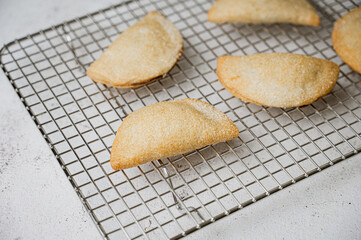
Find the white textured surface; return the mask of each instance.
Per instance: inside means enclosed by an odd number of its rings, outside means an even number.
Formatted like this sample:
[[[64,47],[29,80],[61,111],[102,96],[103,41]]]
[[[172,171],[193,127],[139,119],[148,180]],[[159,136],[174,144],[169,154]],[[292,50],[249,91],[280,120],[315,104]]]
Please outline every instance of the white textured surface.
[[[22,105],[3,73],[0,74],[0,239],[100,239],[100,235],[79,200],[62,170]],[[188,239],[296,239],[361,239],[361,155],[357,155],[281,191],[198,231],[190,235]],[[24,0],[12,1],[0,0],[0,45],[27,34],[74,17],[114,4],[115,0],[98,1],[94,0],[73,0],[52,1],[38,0],[28,1]]]

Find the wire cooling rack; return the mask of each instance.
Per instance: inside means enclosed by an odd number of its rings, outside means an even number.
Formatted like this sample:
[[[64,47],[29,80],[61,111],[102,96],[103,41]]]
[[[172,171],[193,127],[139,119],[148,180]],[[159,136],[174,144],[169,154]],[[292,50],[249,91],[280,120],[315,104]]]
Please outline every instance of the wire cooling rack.
[[[321,15],[322,27],[307,27],[284,24],[260,25],[234,24],[217,25],[206,21],[206,14],[211,5],[211,1],[141,0],[120,4],[64,23],[14,41],[4,46],[1,52],[1,66],[61,165],[77,193],[89,212],[103,237],[111,239],[154,239],[179,238],[300,180],[358,152],[361,148],[361,82],[361,76],[353,71],[339,59],[333,50],[330,36],[334,21],[361,2],[336,0],[318,1],[314,4]],[[113,171],[109,163],[111,146],[117,129],[125,117],[136,109],[156,102],[187,97],[197,98],[208,102],[227,114],[235,123],[241,132],[238,139],[210,146],[182,155],[120,171]],[[337,83],[331,93],[308,106],[286,109],[261,107],[243,102],[229,94],[218,81],[215,72],[217,57],[226,54],[239,55],[252,54],[259,52],[289,52],[309,55],[333,61],[341,65],[341,73]],[[148,12],[158,10],[174,23],[184,36],[184,54],[168,75],[156,82],[133,89],[118,89],[105,85],[95,83],[85,75],[85,70],[119,34]]]

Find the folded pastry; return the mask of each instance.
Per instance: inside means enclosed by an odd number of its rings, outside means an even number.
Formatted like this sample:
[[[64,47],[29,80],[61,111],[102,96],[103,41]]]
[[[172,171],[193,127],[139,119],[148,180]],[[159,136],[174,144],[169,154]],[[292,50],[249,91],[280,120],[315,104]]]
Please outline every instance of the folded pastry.
[[[320,21],[316,11],[306,0],[216,0],[214,4],[210,9],[208,13],[208,21],[219,23],[231,22],[256,23],[291,23],[295,24],[316,26],[320,25]]]
[[[173,23],[157,12],[150,12],[134,25],[123,32],[105,51],[100,58],[91,64],[87,71],[87,75],[95,81],[121,88],[128,88],[140,86],[155,80],[159,77],[170,71],[180,57],[182,52],[183,44],[182,36]]]
[[[230,93],[244,101],[264,106],[279,107],[295,107],[309,104],[330,92],[334,86],[338,77],[339,71],[338,65],[332,62],[308,56],[288,53],[262,53],[246,56],[223,56],[218,58],[217,69],[217,74],[220,82]]]
[[[361,6],[352,10],[341,18],[336,21],[332,35],[332,39],[334,48],[336,52],[346,64],[356,71],[361,74]]]
[[[169,157],[185,153],[208,145],[233,139],[237,137],[239,133],[238,129],[234,124],[226,115],[209,104],[200,100],[194,99],[183,99],[179,100],[160,102],[144,107],[135,111],[125,118],[118,130],[112,147],[110,161],[112,168],[116,170],[133,167],[144,163],[162,158]]]

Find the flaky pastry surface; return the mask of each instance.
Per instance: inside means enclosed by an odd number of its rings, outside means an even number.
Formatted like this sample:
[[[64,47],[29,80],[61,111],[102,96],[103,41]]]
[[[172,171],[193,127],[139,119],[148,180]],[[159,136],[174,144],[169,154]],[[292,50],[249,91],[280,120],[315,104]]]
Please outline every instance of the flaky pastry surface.
[[[87,71],[87,75],[95,81],[121,88],[137,87],[152,81],[168,72],[175,64],[180,57],[182,52],[183,44],[182,36],[173,23],[157,12],[150,12],[135,24],[123,32],[119,36],[104,52],[101,57],[91,64]]]
[[[230,119],[223,113],[208,103],[195,99],[182,99],[178,100],[161,102],[150,105],[137,110],[132,113],[125,118],[118,130],[112,148],[110,162],[113,169],[118,170],[133,167],[150,161],[182,154],[208,145],[233,139],[237,137],[239,133],[238,129]]]
[[[330,61],[320,59],[308,56],[288,53],[260,53],[258,54],[243,56],[223,56],[218,58],[217,67],[217,74],[220,82],[230,93],[244,101],[254,103],[259,105],[275,107],[295,107],[309,104],[330,92],[336,83],[339,73],[339,69],[338,65]]]
[[[216,0],[214,4],[210,9],[208,13],[208,21],[219,23],[224,23],[229,22],[233,23],[237,22],[248,23],[291,23],[295,24],[316,26],[320,25],[319,16],[313,7],[305,0]]]
[[[333,46],[336,52],[346,64],[356,71],[361,74],[361,6],[352,10],[341,18],[336,21],[332,35]]]

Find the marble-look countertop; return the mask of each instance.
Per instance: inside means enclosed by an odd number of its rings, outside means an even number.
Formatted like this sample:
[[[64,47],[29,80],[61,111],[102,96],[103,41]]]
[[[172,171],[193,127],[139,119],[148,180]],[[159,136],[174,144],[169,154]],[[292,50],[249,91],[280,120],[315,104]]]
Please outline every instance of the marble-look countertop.
[[[100,235],[81,203],[51,151],[2,72],[0,72],[0,239],[101,239]],[[186,237],[186,239],[351,239],[361,239],[361,155],[359,154],[270,196],[246,208],[220,220]],[[22,0],[9,1],[0,0],[0,45],[27,34],[110,5],[119,2],[114,0],[68,0],[56,1],[34,0],[30,1]]]

